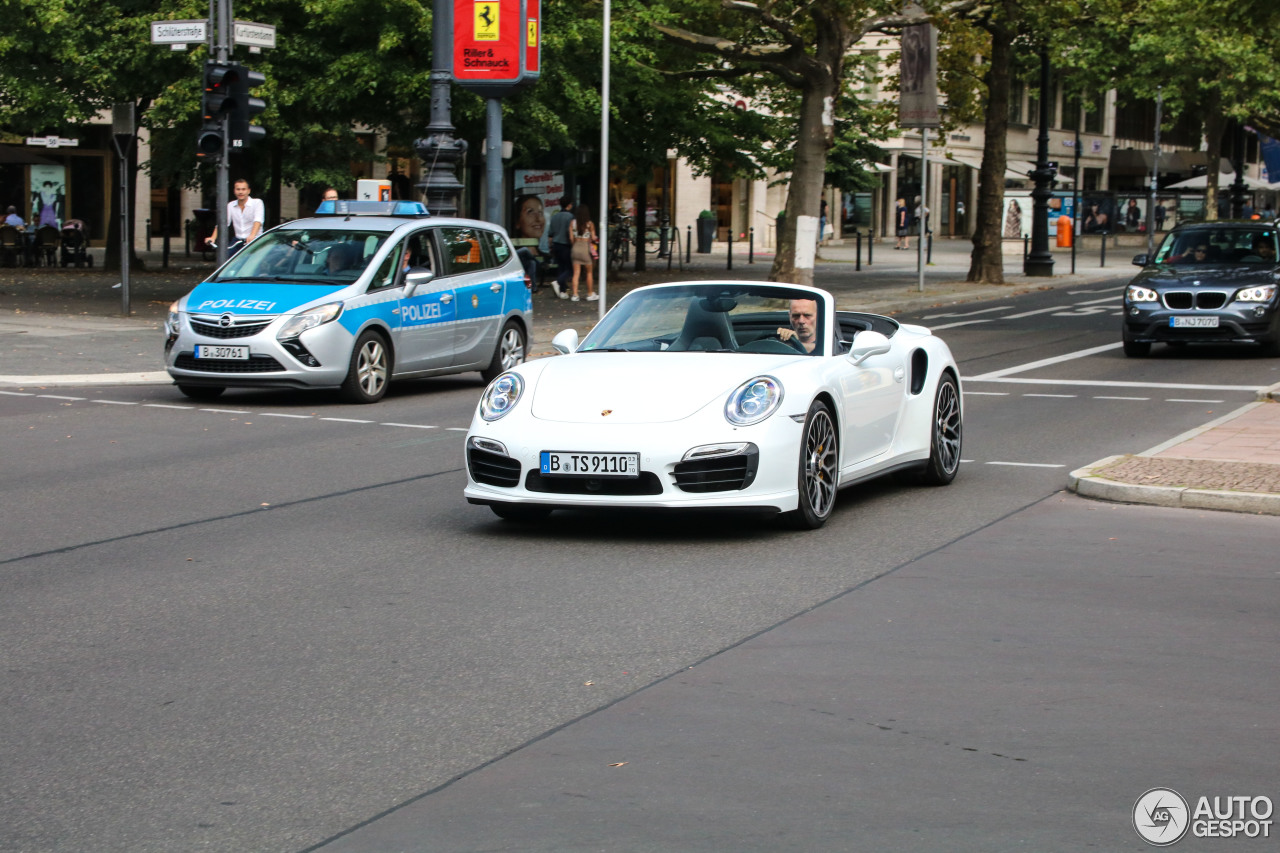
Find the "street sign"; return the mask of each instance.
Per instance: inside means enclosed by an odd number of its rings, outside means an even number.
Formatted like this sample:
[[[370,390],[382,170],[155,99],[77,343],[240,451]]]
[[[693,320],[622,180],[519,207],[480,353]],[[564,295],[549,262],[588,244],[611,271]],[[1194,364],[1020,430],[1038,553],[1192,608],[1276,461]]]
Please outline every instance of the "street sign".
[[[500,97],[534,81],[539,77],[541,29],[539,0],[452,0],[454,5],[453,56],[453,80],[462,87],[487,97]]]
[[[245,21],[233,21],[233,40],[235,44],[261,48],[276,48],[276,26]]]
[[[151,22],[151,35],[150,44],[181,44],[206,42],[208,22],[204,20],[164,20]]]
[[[65,138],[54,135],[55,136],[37,137],[27,137],[25,141],[27,145],[49,148],[70,147],[78,147],[80,143],[79,139]]]

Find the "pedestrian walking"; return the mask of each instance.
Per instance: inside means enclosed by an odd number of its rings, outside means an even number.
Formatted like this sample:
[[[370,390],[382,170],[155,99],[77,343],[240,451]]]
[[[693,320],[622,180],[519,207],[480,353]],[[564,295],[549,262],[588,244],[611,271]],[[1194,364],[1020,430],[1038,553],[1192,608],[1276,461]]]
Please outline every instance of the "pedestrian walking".
[[[906,206],[905,199],[899,197],[895,203],[895,226],[896,242],[895,249],[909,249],[909,238],[910,214]]]
[[[579,292],[579,281],[581,272],[585,269],[588,293],[586,301],[598,301],[599,297],[594,291],[594,261],[592,249],[596,239],[595,227],[590,217],[589,207],[584,203],[576,206],[571,234],[572,239],[571,254],[573,273],[571,283],[571,301],[576,302],[580,301]]]
[[[573,274],[573,264],[571,255],[572,245],[571,229],[574,223],[574,204],[572,198],[566,195],[560,199],[560,210],[551,216],[549,224],[551,256],[557,268],[553,288],[558,298],[568,299],[566,287]]]

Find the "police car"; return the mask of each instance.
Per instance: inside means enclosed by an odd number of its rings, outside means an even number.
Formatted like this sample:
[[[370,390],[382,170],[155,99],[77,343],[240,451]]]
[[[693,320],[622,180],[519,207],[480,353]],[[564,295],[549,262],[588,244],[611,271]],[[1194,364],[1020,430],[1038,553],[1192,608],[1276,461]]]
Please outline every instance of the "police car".
[[[476,220],[431,217],[420,202],[324,201],[314,217],[291,221],[262,234],[186,296],[171,304],[166,324],[165,365],[182,393],[197,400],[216,397],[228,387],[332,388],[353,403],[372,403],[382,398],[391,380],[480,370],[487,381],[524,360],[531,327],[531,284],[503,228]]]

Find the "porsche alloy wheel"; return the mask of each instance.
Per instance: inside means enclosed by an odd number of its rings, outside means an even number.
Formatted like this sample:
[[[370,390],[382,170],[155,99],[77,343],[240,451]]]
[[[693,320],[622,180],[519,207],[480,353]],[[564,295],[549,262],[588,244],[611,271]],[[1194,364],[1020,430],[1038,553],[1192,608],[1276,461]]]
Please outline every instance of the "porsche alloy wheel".
[[[381,399],[385,394],[390,370],[390,358],[383,338],[375,332],[367,331],[360,336],[352,353],[348,374],[342,386],[342,395],[347,401],[355,403],[372,403]]]
[[[947,485],[956,477],[960,463],[963,433],[960,395],[956,379],[947,372],[940,381],[936,393],[932,422],[931,453],[922,478],[924,483],[934,485]]]
[[[829,409],[823,401],[815,400],[811,405],[806,417],[798,465],[799,506],[788,518],[798,529],[817,529],[823,525],[833,510],[836,495],[839,457],[836,429]]]

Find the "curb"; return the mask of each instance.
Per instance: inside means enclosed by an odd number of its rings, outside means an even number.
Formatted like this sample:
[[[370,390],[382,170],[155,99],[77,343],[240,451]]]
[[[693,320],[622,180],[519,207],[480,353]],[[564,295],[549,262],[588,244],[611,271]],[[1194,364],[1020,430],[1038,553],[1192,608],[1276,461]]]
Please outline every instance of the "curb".
[[[1184,487],[1149,486],[1120,483],[1094,474],[1124,456],[1111,456],[1070,473],[1068,483],[1068,489],[1083,497],[1120,503],[1141,504],[1165,507],[1225,511],[1280,516],[1280,495],[1270,494],[1199,489]]]

